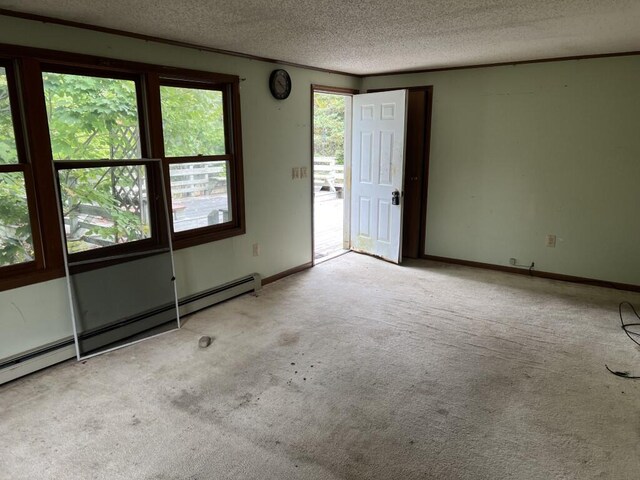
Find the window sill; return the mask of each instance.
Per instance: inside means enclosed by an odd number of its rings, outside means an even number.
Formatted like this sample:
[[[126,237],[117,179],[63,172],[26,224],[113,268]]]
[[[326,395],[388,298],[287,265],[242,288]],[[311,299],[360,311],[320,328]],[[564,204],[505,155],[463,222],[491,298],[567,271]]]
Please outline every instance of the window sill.
[[[66,273],[63,267],[58,267],[45,270],[32,270],[17,274],[12,273],[4,278],[0,278],[0,292],[6,291],[52,280],[58,278],[64,278]],[[244,226],[234,226],[226,229],[213,232],[205,232],[197,234],[186,232],[174,235],[173,246],[174,251],[233,237],[245,234],[246,230]]]
[[[46,270],[34,270],[18,274],[13,274],[4,278],[0,279],[0,292],[27,286],[34,284],[41,283],[58,278],[62,278],[65,277],[65,273],[64,268],[60,267]]]
[[[246,233],[245,225],[233,226],[212,232],[204,232],[200,233],[190,232],[183,232],[174,234],[173,243],[173,249],[178,250],[216,241],[242,235]]]

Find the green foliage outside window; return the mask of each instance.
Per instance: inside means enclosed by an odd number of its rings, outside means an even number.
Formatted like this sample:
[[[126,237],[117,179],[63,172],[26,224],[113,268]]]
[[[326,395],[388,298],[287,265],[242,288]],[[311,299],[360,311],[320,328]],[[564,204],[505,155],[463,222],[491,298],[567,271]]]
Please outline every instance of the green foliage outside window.
[[[43,78],[52,150],[54,160],[83,160],[128,159],[140,158],[137,99],[134,81],[64,74],[44,73]]]
[[[0,173],[0,266],[10,265],[30,261],[34,258],[33,244],[23,174],[20,172]],[[0,164],[16,164],[18,160],[14,131],[12,121],[8,87],[6,74],[4,69],[0,67]]]
[[[30,261],[34,259],[34,251],[23,175],[21,172],[0,173],[0,266],[11,265]]]
[[[54,161],[99,160],[124,160],[141,158],[138,110],[135,81],[56,73],[43,73],[46,106]],[[101,168],[83,168],[60,171],[60,185],[69,252],[74,252],[142,239],[151,236],[148,221],[144,167],[130,167],[129,170]],[[166,156],[191,156],[225,154],[222,92],[180,87],[161,87],[163,122]],[[0,180],[0,266],[24,262],[34,258],[24,184],[21,173],[19,177],[3,175]],[[18,163],[8,92],[6,75],[0,70],[0,164]]]
[[[136,89],[134,81],[64,74],[44,73],[43,78],[53,160],[127,160],[141,157]],[[67,231],[67,243],[70,253],[149,237],[149,228],[144,219],[142,210],[140,174],[144,169],[140,167],[126,167],[120,170],[124,175],[113,176],[114,169],[104,168],[87,168],[60,171],[60,184],[63,214]],[[123,192],[138,192],[137,206],[133,204]]]
[[[13,164],[18,162],[14,131],[12,122],[8,87],[6,74],[4,69],[0,67],[0,164]]]
[[[345,105],[346,97],[342,95],[318,93],[314,93],[314,156],[319,157],[334,157],[338,165],[344,165],[344,147]]]
[[[223,114],[222,91],[209,90],[168,86],[161,86],[161,101],[165,152],[165,156],[172,157],[207,155],[225,155],[225,144]]]

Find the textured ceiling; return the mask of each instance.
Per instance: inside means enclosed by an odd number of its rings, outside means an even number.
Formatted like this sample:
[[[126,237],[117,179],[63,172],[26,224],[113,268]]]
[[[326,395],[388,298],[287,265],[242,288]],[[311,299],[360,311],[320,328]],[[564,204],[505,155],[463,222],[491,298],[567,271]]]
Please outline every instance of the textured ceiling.
[[[169,0],[0,0],[0,8],[85,23],[311,66],[358,74],[368,74],[403,70],[445,67],[640,50],[640,0],[463,0],[459,1],[441,0]]]

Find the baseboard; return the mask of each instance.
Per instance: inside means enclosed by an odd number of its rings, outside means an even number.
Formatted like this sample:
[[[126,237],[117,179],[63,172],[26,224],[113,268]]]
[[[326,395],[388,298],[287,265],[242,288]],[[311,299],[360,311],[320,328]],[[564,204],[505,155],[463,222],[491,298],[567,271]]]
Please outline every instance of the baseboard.
[[[179,299],[180,315],[187,315],[199,310],[250,291],[258,291],[262,285],[274,282],[285,277],[312,267],[312,261],[269,277],[261,281],[260,275],[254,274],[203,292]],[[0,385],[7,382],[75,357],[76,353],[73,339],[66,339],[59,342],[36,349],[10,358],[0,363]]]
[[[64,361],[76,357],[75,344],[73,338],[69,338],[16,355],[0,361],[0,385],[10,381]],[[179,301],[180,316],[187,315],[250,291],[258,291],[261,287],[261,276],[255,273],[250,275],[205,291],[182,298]],[[81,337],[86,341],[96,335],[109,335],[118,328],[136,328],[130,332],[133,335],[140,332],[138,330],[146,328],[144,322],[144,315],[139,315],[134,318],[125,320],[85,333]],[[168,304],[157,309],[163,311],[175,308],[175,304]]]
[[[179,301],[179,312],[181,317],[191,314],[203,309],[222,302],[251,291],[258,292],[263,284],[261,276],[256,272],[250,275],[196,294],[181,298]]]
[[[313,262],[309,262],[292,268],[269,277],[264,278],[262,282],[263,285],[269,284],[286,277],[305,270],[310,268],[313,266]]]
[[[478,268],[486,269],[504,272],[537,277],[595,286],[635,292],[640,292],[640,285],[628,284],[588,278],[541,271],[533,269],[532,270],[513,267],[452,258],[429,255],[423,255],[421,258],[429,260]]]
[[[75,345],[72,339],[57,343],[57,344],[49,347],[45,347],[6,362],[0,368],[0,385],[59,363],[76,357],[76,352]]]

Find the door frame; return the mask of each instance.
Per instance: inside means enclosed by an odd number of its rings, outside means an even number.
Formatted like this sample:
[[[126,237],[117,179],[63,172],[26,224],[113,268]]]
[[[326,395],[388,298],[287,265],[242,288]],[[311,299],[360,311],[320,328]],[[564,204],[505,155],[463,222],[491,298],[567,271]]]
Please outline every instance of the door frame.
[[[311,119],[310,124],[310,159],[309,176],[311,191],[311,259],[312,266],[316,265],[315,256],[315,231],[314,222],[315,221],[314,170],[314,93],[324,93],[348,96],[360,94],[360,90],[356,89],[329,86],[317,84],[310,84],[310,104],[311,110],[310,115]],[[350,188],[346,187],[350,178],[351,158],[351,131],[350,122],[346,121],[347,115],[352,112],[345,112],[345,147],[343,198],[344,205],[349,205],[350,197]],[[343,241],[344,243],[345,234],[349,235],[349,231],[345,231],[344,225],[348,225],[350,218],[345,218],[343,221]],[[350,212],[350,207],[347,207],[347,212]],[[345,154],[349,152],[348,156]]]
[[[431,143],[432,110],[433,94],[433,85],[426,85],[424,86],[400,87],[369,89],[363,93],[371,93],[395,90],[420,91],[424,91],[426,95],[425,129],[424,148],[423,154],[424,166],[421,188],[421,195],[419,235],[419,258],[424,259],[428,258],[426,251],[427,204],[428,200],[428,190]],[[411,131],[407,123],[407,132]]]

